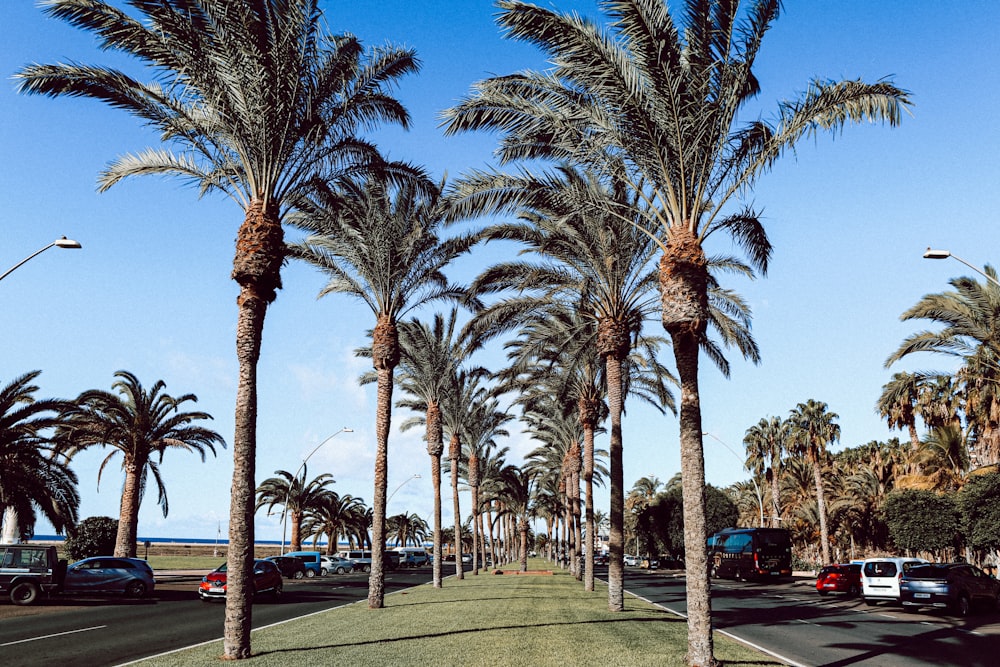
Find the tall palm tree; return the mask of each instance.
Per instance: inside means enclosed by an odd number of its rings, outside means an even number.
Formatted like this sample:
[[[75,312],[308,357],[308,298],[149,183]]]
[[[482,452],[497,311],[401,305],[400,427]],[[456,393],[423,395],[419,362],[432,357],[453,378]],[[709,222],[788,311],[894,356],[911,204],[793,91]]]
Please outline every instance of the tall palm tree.
[[[55,447],[50,435],[61,422],[61,414],[72,405],[59,399],[41,399],[34,397],[39,387],[33,383],[42,371],[33,371],[18,377],[0,389],[0,517],[3,521],[3,542],[17,542],[33,534],[38,509],[60,534],[77,523],[80,500],[75,473],[55,456]]]
[[[707,560],[705,552],[704,466],[698,380],[699,348],[709,319],[707,262],[703,245],[714,232],[725,233],[746,250],[754,266],[764,273],[771,250],[756,212],[747,207],[734,211],[734,204],[775,161],[804,137],[811,137],[823,130],[838,131],[848,122],[883,120],[895,125],[909,102],[906,93],[884,80],[875,83],[814,81],[800,100],[781,103],[775,123],[758,120],[737,127],[740,112],[761,89],[752,69],[764,35],[779,15],[780,0],[756,0],[746,7],[741,2],[687,0],[679,12],[679,25],[663,0],[609,0],[600,4],[612,25],[605,29],[572,13],[565,15],[517,0],[499,0],[499,22],[508,37],[535,44],[547,52],[553,65],[549,71],[497,77],[478,83],[471,98],[446,112],[447,132],[482,128],[502,133],[499,156],[504,161],[543,157],[609,166],[608,154],[624,162],[631,182],[648,204],[646,229],[659,235],[663,254],[660,265],[663,326],[674,340],[674,354],[682,387],[681,434],[689,624],[688,664],[705,666],[714,662]]]
[[[302,536],[301,525],[307,513],[323,504],[328,494],[333,493],[328,487],[336,481],[330,473],[324,473],[307,482],[308,471],[307,466],[303,463],[299,476],[284,470],[275,471],[276,477],[267,478],[256,488],[256,498],[255,511],[266,507],[269,514],[275,505],[282,505],[282,515],[290,518],[291,527],[290,544],[290,551],[301,551]]]
[[[840,417],[835,413],[830,412],[826,403],[809,399],[792,410],[788,419],[790,426],[789,451],[795,454],[802,455],[811,467],[815,486],[815,497],[820,530],[821,552],[824,565],[830,563],[830,549],[823,474],[827,461],[827,446],[840,438],[840,426],[834,422]]]
[[[765,476],[770,485],[771,504],[769,525],[775,529],[780,526],[780,480],[782,455],[787,449],[789,433],[789,423],[777,417],[762,418],[757,424],[747,429],[743,441],[747,451],[747,468],[757,477]]]
[[[454,374],[467,355],[466,349],[456,339],[457,309],[452,309],[447,319],[436,313],[432,324],[428,325],[415,318],[399,324],[401,356],[396,382],[405,395],[396,405],[424,415],[405,420],[399,428],[403,431],[418,425],[424,425],[426,430],[425,438],[430,461],[434,497],[432,578],[435,589],[442,587],[442,535],[441,459],[444,449],[442,414],[442,403],[448,390],[452,385]]]
[[[589,346],[577,346],[586,364],[596,355],[601,364],[610,422],[611,512],[609,583],[609,607],[623,609],[623,553],[624,497],[621,422],[628,379],[622,375],[626,359],[637,346],[643,323],[657,308],[657,277],[651,263],[657,248],[652,239],[635,225],[636,220],[612,212],[637,205],[636,196],[621,180],[600,178],[599,174],[561,165],[552,173],[509,175],[497,173],[476,173],[456,183],[454,211],[464,216],[517,212],[522,222],[494,225],[481,232],[485,239],[517,240],[536,256],[534,261],[504,262],[486,269],[470,287],[475,294],[516,290],[516,296],[505,298],[479,314],[469,327],[477,343],[534,319],[551,319],[550,306],[577,312],[577,333],[587,330]],[[664,387],[659,396],[661,405],[672,405],[673,399]],[[597,416],[591,403],[581,415],[586,422]]]
[[[196,423],[213,418],[209,413],[198,411],[182,411],[187,402],[198,402],[195,394],[186,394],[175,397],[165,392],[166,384],[161,379],[146,391],[136,375],[121,369],[114,374],[117,379],[112,385],[112,391],[91,390],[81,393],[75,401],[75,407],[68,411],[57,435],[59,452],[70,459],[82,451],[95,447],[109,447],[112,451],[103,459],[98,472],[98,486],[106,466],[120,453],[124,479],[114,556],[135,558],[137,547],[138,513],[148,478],[152,476],[158,490],[158,502],[165,517],[168,513],[168,500],[160,469],[167,450],[182,450],[197,453],[204,463],[207,451],[216,454],[215,445],[226,446],[221,435]]]
[[[164,136],[164,147],[118,158],[99,177],[102,191],[126,177],[142,174],[170,174],[195,183],[201,192],[220,191],[232,198],[245,213],[237,235],[232,277],[240,286],[236,340],[239,371],[235,413],[224,656],[229,659],[250,658],[257,395],[257,367],[267,306],[275,299],[285,254],[282,225],[291,196],[317,171],[329,174],[375,158],[374,146],[358,138],[359,133],[385,122],[408,126],[408,113],[387,91],[401,77],[419,69],[414,52],[387,46],[365,52],[356,37],[325,34],[318,0],[259,0],[251,3],[228,0],[169,0],[129,3],[141,14],[137,19],[102,0],[54,0],[46,4],[45,13],[99,36],[102,48],[136,59],[142,72],[155,71],[159,78],[148,85],[114,68],[71,64],[30,65],[17,74],[20,92],[88,97],[129,112]]]
[[[475,240],[467,234],[443,239],[438,236],[442,221],[438,187],[422,179],[403,179],[394,184],[388,173],[377,171],[314,184],[310,198],[299,202],[301,210],[294,223],[311,234],[288,249],[292,257],[305,260],[326,273],[329,279],[319,296],[341,293],[358,298],[369,307],[376,320],[369,353],[377,376],[376,438],[372,538],[375,546],[385,545],[385,515],[389,433],[395,368],[400,363],[401,353],[397,322],[413,310],[438,300],[461,301],[465,292],[460,286],[449,284],[442,270],[453,260],[470,249]],[[384,607],[384,567],[382,549],[373,549],[368,602],[371,609]]]
[[[890,429],[907,429],[909,437],[914,449],[919,446],[919,437],[916,427],[916,408],[920,400],[921,375],[904,372],[900,372],[893,375],[889,382],[885,384],[876,405],[876,410],[887,422]]]
[[[305,508],[305,512],[301,525],[302,535],[316,539],[327,536],[327,555],[336,554],[341,535],[350,540],[361,532],[367,533],[368,522],[365,512],[366,508],[363,500],[347,494],[342,495],[330,490]]]
[[[518,531],[518,561],[522,572],[527,570],[528,546],[528,537],[530,526],[530,512],[533,493],[533,475],[529,472],[515,466],[508,466],[501,472],[499,494],[503,499],[501,515],[515,517]]]

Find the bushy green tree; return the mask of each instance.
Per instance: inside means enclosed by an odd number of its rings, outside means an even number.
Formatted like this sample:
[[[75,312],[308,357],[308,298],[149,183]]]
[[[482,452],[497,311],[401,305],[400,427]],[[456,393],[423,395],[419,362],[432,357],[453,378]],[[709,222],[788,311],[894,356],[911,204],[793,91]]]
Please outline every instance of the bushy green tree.
[[[89,557],[101,555],[111,555],[115,548],[118,530],[118,521],[109,517],[90,517],[79,523],[66,540],[66,551],[70,559],[74,561]]]
[[[885,520],[890,532],[890,536],[897,547],[910,551],[923,550],[938,550],[956,546],[960,533],[960,523],[959,514],[954,495],[940,495],[930,490],[907,489],[894,492],[887,497],[884,508]]]
[[[973,476],[957,495],[957,504],[961,519],[962,533],[968,546],[978,550],[1000,550],[1000,472],[990,474]]]
[[[648,544],[648,550],[680,557],[685,555],[684,538],[682,488],[678,485],[658,495],[638,517],[638,528],[640,544]],[[737,506],[724,492],[708,484],[705,489],[706,525],[706,536],[728,527],[736,527],[739,513]]]

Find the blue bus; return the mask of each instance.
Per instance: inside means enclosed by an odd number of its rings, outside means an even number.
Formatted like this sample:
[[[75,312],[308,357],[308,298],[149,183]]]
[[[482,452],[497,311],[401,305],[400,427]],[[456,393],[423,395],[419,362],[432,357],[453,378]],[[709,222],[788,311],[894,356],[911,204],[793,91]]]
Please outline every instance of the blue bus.
[[[791,541],[789,530],[777,528],[728,528],[714,534],[707,539],[708,565],[711,578],[731,578],[737,580],[757,580],[774,579],[791,576]]]

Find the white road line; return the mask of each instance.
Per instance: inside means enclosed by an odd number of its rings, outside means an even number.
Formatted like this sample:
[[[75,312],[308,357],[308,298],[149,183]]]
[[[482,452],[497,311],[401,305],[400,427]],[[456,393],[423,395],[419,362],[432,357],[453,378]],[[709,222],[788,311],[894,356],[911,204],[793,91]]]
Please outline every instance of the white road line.
[[[4,647],[24,643],[57,637],[88,631],[106,628],[106,624],[100,626],[96,626],[47,635],[14,641],[0,644],[0,647]]]

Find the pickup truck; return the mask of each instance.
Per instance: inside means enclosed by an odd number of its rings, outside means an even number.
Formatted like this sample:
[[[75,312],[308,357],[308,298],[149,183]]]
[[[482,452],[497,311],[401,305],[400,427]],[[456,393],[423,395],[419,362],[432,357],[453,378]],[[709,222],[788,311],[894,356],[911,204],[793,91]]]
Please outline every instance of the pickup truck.
[[[50,594],[61,590],[66,575],[67,561],[58,559],[57,547],[25,544],[0,545],[0,595],[7,595],[12,603],[18,605],[30,605],[36,603],[43,593]]]

